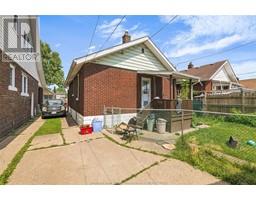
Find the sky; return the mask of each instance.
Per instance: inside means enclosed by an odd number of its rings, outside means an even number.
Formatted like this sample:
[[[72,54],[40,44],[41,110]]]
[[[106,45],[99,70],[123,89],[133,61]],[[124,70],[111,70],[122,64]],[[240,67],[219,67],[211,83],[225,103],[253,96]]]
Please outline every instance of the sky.
[[[125,17],[109,40],[105,42],[122,18],[123,16],[92,16],[40,16],[40,32],[41,40],[48,43],[53,51],[57,51],[60,55],[66,78],[73,59],[83,56],[96,51],[102,48],[101,44],[105,44],[103,49],[121,43],[121,38],[125,31],[129,31],[132,39],[134,39],[145,36],[151,36],[159,30],[162,30],[151,39],[169,60],[179,70],[185,70],[190,60],[196,66],[212,63],[222,60],[228,59],[239,79],[243,79],[256,78],[256,16],[177,16],[169,25],[165,25],[175,16],[139,16],[129,15]],[[96,30],[90,46],[90,42],[96,26]]]

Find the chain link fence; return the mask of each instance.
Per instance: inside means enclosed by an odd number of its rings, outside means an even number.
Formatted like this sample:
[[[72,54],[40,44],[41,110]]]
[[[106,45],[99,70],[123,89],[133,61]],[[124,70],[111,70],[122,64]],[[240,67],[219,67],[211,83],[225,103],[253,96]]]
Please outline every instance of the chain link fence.
[[[128,108],[106,107],[104,111],[104,122],[105,128],[111,131],[111,133],[116,133],[117,128],[121,123],[129,125],[131,119],[136,117],[136,124],[139,130],[137,131],[145,136],[148,135],[154,135],[155,140],[160,140],[173,138],[176,140],[171,142],[175,144],[180,141],[184,144],[193,145],[212,150],[217,154],[226,154],[239,159],[256,163],[256,114],[226,113],[195,110],[175,109],[144,109]]]

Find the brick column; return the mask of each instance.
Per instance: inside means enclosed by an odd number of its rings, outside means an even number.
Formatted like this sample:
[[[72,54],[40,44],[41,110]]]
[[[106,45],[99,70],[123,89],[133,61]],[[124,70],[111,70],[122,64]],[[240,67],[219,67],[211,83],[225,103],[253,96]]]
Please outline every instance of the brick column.
[[[172,101],[173,97],[173,78],[171,74],[170,77],[170,83],[169,81],[170,85],[170,98]]]
[[[177,99],[177,91],[176,93],[177,89],[176,84],[176,79],[173,79],[173,99]]]

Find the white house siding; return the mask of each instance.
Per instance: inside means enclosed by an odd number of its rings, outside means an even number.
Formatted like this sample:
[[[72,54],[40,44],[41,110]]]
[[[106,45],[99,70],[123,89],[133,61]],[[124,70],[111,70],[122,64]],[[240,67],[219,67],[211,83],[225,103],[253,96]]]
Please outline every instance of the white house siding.
[[[110,55],[100,58],[95,61],[95,63],[111,66],[127,69],[134,70],[143,70],[162,71],[166,71],[166,69],[163,65],[153,54],[144,44],[140,44],[126,49]],[[142,48],[144,48],[144,53],[142,53]]]
[[[22,68],[32,76],[39,82],[39,76],[37,70],[36,62],[24,62],[20,61],[22,62],[17,62]],[[3,18],[9,17],[11,18],[15,16],[0,16],[0,49],[3,49],[3,29],[8,30],[7,27],[3,27]],[[11,37],[10,42],[13,42],[14,45],[16,40],[17,42],[17,35],[14,29],[12,29],[11,28],[9,37]],[[28,17],[26,16],[18,16],[18,18],[21,17],[19,18]],[[31,36],[28,37],[30,37],[30,41],[32,41],[31,38]]]
[[[213,78],[213,80],[227,82],[231,82],[231,81],[225,69],[226,68],[222,68]]]

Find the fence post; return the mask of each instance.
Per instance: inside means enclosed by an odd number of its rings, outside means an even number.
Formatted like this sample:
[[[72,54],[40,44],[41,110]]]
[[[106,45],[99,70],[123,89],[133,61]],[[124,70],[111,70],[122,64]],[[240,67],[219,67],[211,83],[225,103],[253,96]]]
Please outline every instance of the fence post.
[[[184,143],[183,132],[184,123],[183,125],[184,121],[184,111],[182,108],[182,112],[181,115],[182,113],[181,120],[181,137],[182,143]]]
[[[112,135],[113,133],[114,119],[114,115],[112,114],[114,114],[114,110],[113,105],[111,111],[112,116],[111,125],[111,131]]]
[[[207,92],[205,90],[204,95],[204,99],[203,106],[203,110],[208,110],[207,105]]]
[[[245,104],[244,106],[245,100],[245,94],[243,89],[241,87],[241,106],[242,104],[241,110],[243,114],[245,111]]]

